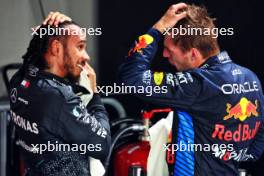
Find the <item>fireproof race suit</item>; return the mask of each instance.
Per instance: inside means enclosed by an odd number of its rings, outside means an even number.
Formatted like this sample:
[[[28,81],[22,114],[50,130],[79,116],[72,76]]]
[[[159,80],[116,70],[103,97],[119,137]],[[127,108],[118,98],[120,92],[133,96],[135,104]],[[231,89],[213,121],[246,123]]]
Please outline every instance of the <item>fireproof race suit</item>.
[[[237,175],[239,162],[244,161],[256,160],[261,156],[264,146],[263,113],[263,94],[260,82],[255,74],[251,71],[232,62],[227,53],[223,52],[210,58],[198,68],[182,72],[169,73],[159,72],[154,72],[149,68],[158,46],[158,42],[163,34],[154,29],[150,29],[147,34],[140,36],[132,47],[120,68],[119,75],[123,85],[128,86],[134,86],[138,88],[144,87],[146,91],[151,86],[153,91],[151,96],[145,95],[144,99],[174,108],[175,116],[173,123],[172,135],[173,137],[172,144],[164,144],[164,148],[167,152],[167,162],[170,168],[170,175],[196,175],[203,176],[207,175],[211,176],[216,175],[226,176]]]
[[[85,176],[90,175],[89,166],[89,156],[103,161],[109,152],[110,142],[110,129],[108,121],[108,115],[102,103],[98,94],[95,94],[86,108],[81,101],[79,95],[90,93],[83,87],[71,84],[67,81],[50,73],[40,71],[35,67],[30,67],[29,71],[23,75],[20,70],[15,74],[11,80],[10,96],[11,110],[11,119],[16,128],[17,136],[16,144],[20,146],[22,158],[27,169],[27,175],[64,176]]]

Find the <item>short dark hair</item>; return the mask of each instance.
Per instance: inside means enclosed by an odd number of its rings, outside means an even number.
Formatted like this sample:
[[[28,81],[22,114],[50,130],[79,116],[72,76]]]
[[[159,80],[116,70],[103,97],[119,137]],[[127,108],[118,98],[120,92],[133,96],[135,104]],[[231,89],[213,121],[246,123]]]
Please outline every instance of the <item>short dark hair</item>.
[[[67,41],[67,39],[68,35],[59,35],[55,34],[51,35],[46,34],[41,36],[40,34],[40,30],[46,29],[51,28],[56,29],[56,27],[54,26],[45,25],[41,25],[37,31],[36,32],[38,35],[34,34],[34,35],[29,44],[29,48],[28,46],[27,51],[22,57],[23,61],[23,65],[22,68],[25,72],[30,65],[37,67],[40,70],[42,70],[48,67],[48,66],[45,60],[44,55],[47,51],[51,42],[55,39],[57,39],[63,42]],[[64,28],[69,25],[73,24],[79,26],[78,24],[72,21],[66,21],[64,22],[59,24],[57,28]]]
[[[210,35],[178,35],[173,38],[176,45],[180,47],[183,52],[189,51],[192,48],[197,48],[201,53],[204,58],[208,58],[209,56],[217,51],[219,51],[219,46],[217,40],[217,39],[211,32]],[[187,12],[187,17],[180,20],[174,27],[177,28],[183,27],[184,28],[199,28],[203,29],[207,28],[213,30],[211,29],[215,28],[214,21],[215,19],[211,18],[208,13],[205,7],[202,7],[194,5],[188,5],[186,10]]]

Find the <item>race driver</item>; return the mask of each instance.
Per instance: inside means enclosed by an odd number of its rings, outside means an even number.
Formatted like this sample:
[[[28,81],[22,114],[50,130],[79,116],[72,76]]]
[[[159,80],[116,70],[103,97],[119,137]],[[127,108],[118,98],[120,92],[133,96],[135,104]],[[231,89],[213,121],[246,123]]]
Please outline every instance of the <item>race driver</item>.
[[[22,175],[33,176],[90,176],[90,157],[103,161],[108,154],[110,145],[110,129],[108,119],[108,115],[100,99],[96,86],[96,75],[89,63],[90,59],[86,51],[86,33],[76,23],[72,22],[70,18],[57,12],[51,12],[42,25],[34,31],[34,35],[29,45],[27,52],[23,57],[24,61],[22,66],[16,74],[11,79],[10,97],[11,109],[11,120],[15,124],[17,136],[16,144],[20,146],[22,157],[26,172]],[[52,29],[59,29],[65,33],[56,33],[51,34]],[[86,101],[88,96],[92,95],[90,100]],[[41,36],[44,32],[45,30],[46,34]],[[85,79],[86,81],[79,81]]]
[[[171,6],[157,23],[145,34],[140,36],[132,47],[120,68],[119,73],[122,84],[129,86],[134,86],[155,87],[152,96],[144,96],[144,99],[174,108],[175,116],[173,122],[172,133],[173,139],[171,145],[165,144],[164,149],[168,151],[166,159],[170,167],[170,175],[178,176],[205,175],[211,176],[215,175],[220,176],[238,176],[238,164],[242,161],[255,161],[261,156],[264,146],[263,113],[263,94],[260,82],[256,75],[248,69],[234,63],[225,51],[220,51],[215,34],[211,32],[214,27],[213,20],[208,14],[206,9],[198,6],[181,3]],[[164,35],[164,43],[163,56],[168,59],[169,63],[175,67],[175,72],[169,73],[150,71],[150,65],[158,47],[158,42]],[[181,28],[197,29],[200,28],[208,32],[181,35],[180,33],[175,34]],[[167,86],[167,91],[157,92],[158,88]],[[192,146],[181,150],[176,150],[183,146]]]

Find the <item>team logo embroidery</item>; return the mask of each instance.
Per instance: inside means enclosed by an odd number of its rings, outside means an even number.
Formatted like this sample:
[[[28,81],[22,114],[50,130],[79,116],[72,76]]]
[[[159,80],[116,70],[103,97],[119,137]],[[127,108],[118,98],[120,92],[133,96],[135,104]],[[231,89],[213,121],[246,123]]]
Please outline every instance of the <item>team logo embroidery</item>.
[[[142,54],[142,49],[146,48],[148,45],[152,43],[154,39],[153,38],[153,37],[147,34],[140,36],[138,40],[139,41],[135,43],[135,47],[130,50],[128,54],[129,57],[131,54],[136,52]]]
[[[82,111],[81,107],[78,106],[74,107],[74,108],[72,112],[75,117],[80,118],[82,115]]]
[[[164,72],[154,72],[154,83],[157,85],[161,85],[164,77]]]
[[[16,102],[17,98],[17,89],[15,88],[14,87],[11,91],[10,96],[11,102],[14,103]]]
[[[226,110],[228,114],[224,117],[224,120],[227,120],[233,117],[236,119],[240,119],[238,120],[243,121],[245,120],[249,117],[253,115],[257,117],[258,115],[257,109],[258,107],[258,103],[256,99],[254,104],[246,98],[244,97],[242,97],[238,104],[232,107],[232,105],[228,103],[227,104],[227,108]]]

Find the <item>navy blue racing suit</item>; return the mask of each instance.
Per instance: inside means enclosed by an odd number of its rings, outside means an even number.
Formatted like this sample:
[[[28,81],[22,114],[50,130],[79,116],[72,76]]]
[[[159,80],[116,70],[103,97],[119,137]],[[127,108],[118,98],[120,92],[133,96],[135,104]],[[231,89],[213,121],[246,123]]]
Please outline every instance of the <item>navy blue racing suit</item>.
[[[202,176],[209,175],[234,176],[238,175],[238,164],[242,161],[255,161],[261,156],[264,148],[263,105],[263,94],[261,85],[259,80],[253,72],[246,68],[238,65],[233,62],[225,51],[208,59],[198,68],[180,72],[167,73],[163,72],[155,72],[150,69],[150,65],[158,47],[158,42],[162,36],[160,32],[154,29],[150,29],[145,35],[140,36],[132,47],[120,68],[119,74],[122,84],[126,86],[135,86],[138,88],[147,90],[152,86],[152,94],[137,93],[138,96],[155,103],[173,108],[175,116],[173,121],[172,132],[173,139],[171,144],[165,144],[164,148],[167,152],[167,160],[170,170],[170,175],[195,175]]]
[[[12,78],[10,84],[11,122],[15,125],[17,136],[16,144],[20,146],[22,158],[28,175],[38,176],[42,175],[49,176],[90,176],[89,163],[89,156],[103,161],[108,154],[110,146],[110,128],[108,120],[108,115],[102,103],[98,94],[94,94],[92,99],[86,107],[81,101],[80,96],[89,93],[85,88],[71,83],[62,78],[47,72],[40,71],[35,67],[29,67],[25,74],[20,69]]]

